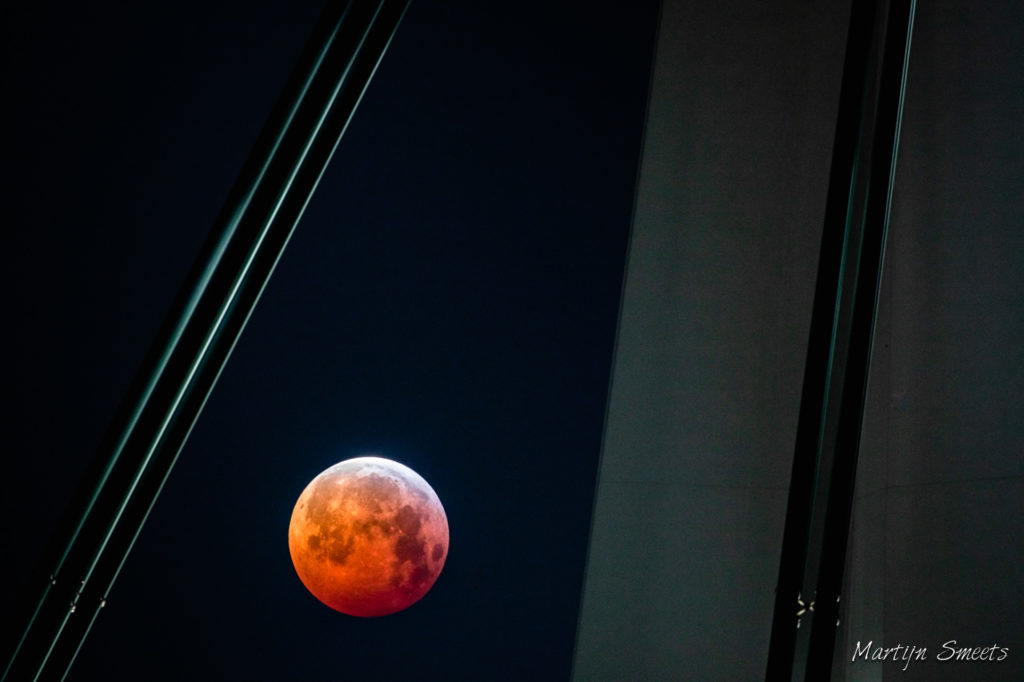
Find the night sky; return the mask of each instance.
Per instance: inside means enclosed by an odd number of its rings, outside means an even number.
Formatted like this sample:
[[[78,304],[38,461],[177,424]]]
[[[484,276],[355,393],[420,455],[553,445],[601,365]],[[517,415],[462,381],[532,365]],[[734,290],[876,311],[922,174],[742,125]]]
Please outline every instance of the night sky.
[[[641,138],[657,3],[565,2],[542,4],[414,1],[205,409],[68,679],[72,680],[257,679],[566,679],[570,669]],[[83,469],[96,447],[321,10],[322,2],[188,2],[89,6],[77,3],[0,9],[4,266],[0,271],[6,295],[3,475],[0,479],[3,587],[0,614],[10,614]],[[292,507],[308,480],[333,463],[365,453],[401,460],[428,480],[445,505],[452,535],[448,563],[431,592],[409,610],[378,620],[343,616],[320,604],[298,581],[288,555],[287,526]]]

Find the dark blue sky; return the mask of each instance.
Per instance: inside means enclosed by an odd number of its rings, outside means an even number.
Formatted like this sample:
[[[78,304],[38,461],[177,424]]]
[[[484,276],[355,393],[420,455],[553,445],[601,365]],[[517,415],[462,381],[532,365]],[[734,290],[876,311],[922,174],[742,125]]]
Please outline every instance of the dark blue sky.
[[[565,679],[569,673],[641,133],[657,4],[414,2],[237,347],[69,679]],[[320,10],[321,2],[221,2],[5,10],[0,25],[5,134],[1,143],[7,261],[1,275],[8,300],[4,405],[7,474],[0,483],[5,584],[0,612],[8,612],[168,307]],[[304,590],[288,558],[286,530],[292,505],[306,483],[324,468],[347,457],[372,453],[402,461],[427,478],[445,504],[452,533],[448,564],[432,591],[410,610],[383,619],[354,619],[328,610]]]

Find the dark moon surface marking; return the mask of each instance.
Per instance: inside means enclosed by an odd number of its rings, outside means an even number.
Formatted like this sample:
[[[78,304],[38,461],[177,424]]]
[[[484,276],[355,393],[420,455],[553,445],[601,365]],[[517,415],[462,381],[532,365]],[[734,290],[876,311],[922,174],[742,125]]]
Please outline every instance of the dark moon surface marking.
[[[343,565],[354,550],[356,535],[370,535],[376,527],[385,536],[393,533],[396,527],[399,533],[396,539],[394,568],[398,569],[406,562],[411,563],[413,567],[406,589],[414,591],[432,576],[427,561],[426,540],[422,533],[423,518],[411,505],[405,505],[389,518],[337,522],[337,509],[331,509],[331,502],[338,499],[337,488],[342,488],[342,496],[352,499],[360,505],[376,513],[384,511],[380,499],[397,498],[401,492],[398,484],[386,476],[371,474],[364,477],[338,485],[336,481],[325,479],[317,484],[304,514],[309,522],[321,524],[319,533],[308,535],[307,544],[315,557]],[[405,581],[401,572],[396,572],[390,583],[397,588]],[[432,556],[436,563],[444,553],[440,544],[434,546]],[[414,487],[413,491],[421,498],[426,496]]]

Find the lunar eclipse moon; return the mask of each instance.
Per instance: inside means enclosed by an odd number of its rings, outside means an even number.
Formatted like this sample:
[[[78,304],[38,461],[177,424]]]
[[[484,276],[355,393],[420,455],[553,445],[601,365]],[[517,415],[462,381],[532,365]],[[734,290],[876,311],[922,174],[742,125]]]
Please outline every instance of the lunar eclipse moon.
[[[302,583],[322,603],[340,612],[359,617],[383,616],[403,610],[419,600],[430,590],[441,572],[448,553],[449,529],[445,512],[437,495],[427,482],[412,469],[388,459],[367,456],[346,460],[323,471],[308,484],[296,502],[289,525],[289,548],[293,564]]]

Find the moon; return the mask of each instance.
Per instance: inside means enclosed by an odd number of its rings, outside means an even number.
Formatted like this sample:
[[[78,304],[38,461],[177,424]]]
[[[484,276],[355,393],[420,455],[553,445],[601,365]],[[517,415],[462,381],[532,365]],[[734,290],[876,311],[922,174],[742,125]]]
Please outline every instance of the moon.
[[[446,514],[437,495],[427,482],[413,470],[397,462],[379,457],[365,456],[343,461],[328,468],[313,479],[298,498],[291,516],[288,539],[291,558],[299,579],[316,598],[333,609],[352,616],[367,617],[383,616],[403,610],[419,600],[431,589],[440,574],[448,554],[449,532]]]

